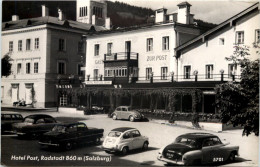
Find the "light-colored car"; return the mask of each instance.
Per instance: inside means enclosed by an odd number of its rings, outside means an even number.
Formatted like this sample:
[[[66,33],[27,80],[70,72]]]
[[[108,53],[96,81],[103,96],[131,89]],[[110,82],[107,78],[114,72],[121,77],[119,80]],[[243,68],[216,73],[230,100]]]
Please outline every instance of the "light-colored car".
[[[175,141],[171,144],[167,145],[167,146],[160,149],[157,159],[165,162],[168,164],[191,165],[198,165],[210,163],[229,161],[234,161],[236,156],[239,156],[239,146],[230,146],[229,143],[224,143],[215,135],[208,133],[188,133],[177,137]]]
[[[122,128],[117,128],[112,130],[109,133],[105,138],[102,146],[103,150],[108,153],[115,152],[120,152],[124,155],[127,154],[128,151],[136,149],[140,149],[146,150],[148,149],[149,141],[148,137],[142,136],[138,130],[134,128],[124,127],[120,127]]]
[[[132,122],[136,120],[140,120],[144,118],[144,115],[140,113],[139,112],[134,110],[129,106],[120,106],[115,109],[115,110],[111,115],[114,120],[121,119],[126,119],[131,121]]]

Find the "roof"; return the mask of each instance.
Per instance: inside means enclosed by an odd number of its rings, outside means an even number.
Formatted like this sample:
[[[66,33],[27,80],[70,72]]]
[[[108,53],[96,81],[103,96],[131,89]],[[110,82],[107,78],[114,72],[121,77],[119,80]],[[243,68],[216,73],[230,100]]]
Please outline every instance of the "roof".
[[[178,6],[193,6],[186,1],[184,2],[183,2],[177,5]]]
[[[42,117],[49,118],[54,118],[52,116],[45,114],[32,114],[34,115],[29,115],[25,117],[28,118],[44,118]]]
[[[206,32],[191,40],[175,48],[176,51],[179,51],[185,48],[190,46],[194,43],[201,40],[202,38],[202,41],[205,37],[210,35],[220,30],[225,26],[229,24],[229,25],[234,21],[248,13],[252,11],[258,9],[256,10],[260,10],[258,8],[259,2],[258,2],[246,9],[232,17],[221,23],[217,26],[214,28],[213,28]]]
[[[50,24],[59,26],[63,26],[69,28],[78,29],[88,31],[102,31],[107,29],[101,26],[92,25],[92,24],[83,23],[71,20],[60,20],[56,17],[48,16],[44,16],[46,17],[40,17],[27,19],[23,19],[15,21],[3,22],[2,25],[2,29],[3,31],[6,30],[18,29],[23,28],[36,26],[46,24]]]
[[[217,136],[209,133],[188,133],[186,134],[181,135],[178,137],[190,138],[195,139],[199,139],[211,137],[215,137]]]
[[[136,128],[126,127],[119,127],[121,128],[116,128],[110,131],[124,132],[130,130],[135,129]]]
[[[58,124],[56,125],[61,126],[66,126],[67,127],[73,125],[82,124],[87,125],[83,122],[68,122],[64,123],[66,122]]]

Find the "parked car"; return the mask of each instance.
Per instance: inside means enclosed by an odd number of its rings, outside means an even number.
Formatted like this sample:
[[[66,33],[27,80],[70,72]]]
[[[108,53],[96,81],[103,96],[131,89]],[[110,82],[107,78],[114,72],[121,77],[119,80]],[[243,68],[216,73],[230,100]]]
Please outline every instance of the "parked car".
[[[60,147],[64,148],[67,150],[73,149],[72,148],[74,144],[95,142],[93,143],[99,144],[100,142],[100,138],[104,137],[103,136],[104,129],[90,128],[87,127],[85,123],[81,122],[76,122],[78,123],[73,123],[61,124],[57,125],[50,131],[42,135],[39,141],[39,144],[43,146],[49,146]]]
[[[144,118],[144,115],[140,113],[139,112],[134,110],[129,106],[120,106],[115,109],[115,110],[111,115],[113,119],[113,120],[122,119],[126,119],[131,121],[132,122],[136,120],[140,120]]]
[[[23,118],[21,114],[16,112],[2,111],[1,114],[1,130],[2,134],[4,132],[11,132],[12,130],[12,124],[15,123],[22,122],[23,120]]]
[[[236,156],[239,156],[239,146],[230,146],[229,143],[224,143],[215,135],[208,133],[187,133],[176,138],[176,139],[173,143],[166,146],[160,149],[157,159],[165,162],[168,164],[172,164],[193,165],[197,165],[210,163],[228,161],[226,160],[234,161]]]
[[[104,106],[92,106],[90,109],[84,108],[84,115],[101,114],[103,114],[108,112],[108,107]]]
[[[17,134],[19,136],[26,136],[31,138],[34,139],[46,132],[50,131],[56,124],[58,124],[57,122],[52,116],[44,114],[35,114],[27,116],[26,116],[23,121],[23,122],[13,124],[13,133]]]
[[[111,130],[111,131],[105,138],[102,146],[103,150],[107,153],[116,152],[120,152],[124,155],[126,155],[128,151],[141,148],[145,150],[147,150],[148,149],[149,141],[148,137],[142,136],[138,129],[127,127],[120,127],[122,128],[118,128]]]

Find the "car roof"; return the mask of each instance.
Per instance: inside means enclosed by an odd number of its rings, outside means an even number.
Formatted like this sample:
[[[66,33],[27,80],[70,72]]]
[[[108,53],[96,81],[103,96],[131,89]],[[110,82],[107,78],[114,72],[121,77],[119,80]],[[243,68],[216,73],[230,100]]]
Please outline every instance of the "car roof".
[[[111,130],[111,131],[124,132],[130,130],[136,129],[137,128],[125,127],[119,127],[121,128],[116,128]]]
[[[210,133],[186,133],[188,134],[184,134],[177,137],[189,138],[198,139],[213,137],[217,137],[217,136]]]
[[[125,107],[130,108],[130,106],[117,106],[120,107]]]
[[[32,114],[34,115],[29,115],[24,118],[31,118],[35,119],[42,118],[54,118],[52,116],[45,114]]]
[[[1,111],[1,114],[19,114],[22,115],[20,113],[11,111]]]
[[[75,122],[71,123],[61,123],[56,125],[62,126],[66,126],[67,127],[73,125],[82,124],[87,125],[83,122]]]

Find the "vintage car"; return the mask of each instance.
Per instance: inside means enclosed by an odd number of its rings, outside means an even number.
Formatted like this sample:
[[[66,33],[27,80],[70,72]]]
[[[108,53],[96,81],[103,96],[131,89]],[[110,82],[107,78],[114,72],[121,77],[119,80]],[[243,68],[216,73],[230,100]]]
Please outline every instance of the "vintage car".
[[[17,112],[1,111],[1,130],[2,134],[4,132],[11,132],[12,130],[12,124],[15,123],[22,122],[23,120],[23,118],[21,114]]]
[[[176,138],[176,139],[173,143],[166,146],[160,149],[157,159],[165,162],[168,164],[172,164],[193,165],[197,165],[218,162],[223,162],[228,160],[233,161],[235,160],[235,156],[239,156],[239,146],[230,146],[229,143],[224,143],[215,135],[208,133],[187,133]]]
[[[136,120],[142,120],[144,117],[145,116],[137,111],[131,109],[131,107],[127,106],[120,106],[115,109],[115,110],[111,115],[113,119],[113,120],[122,119],[126,119],[131,121],[132,122]]]
[[[105,138],[102,146],[103,150],[107,153],[116,152],[120,152],[124,155],[126,155],[128,151],[141,148],[144,150],[146,150],[148,149],[149,141],[148,137],[142,136],[138,130],[134,128],[124,127],[120,127],[122,128],[118,128],[111,130],[111,132]]]
[[[30,138],[34,139],[38,137],[44,133],[50,131],[57,123],[57,122],[52,116],[44,114],[34,114],[32,115],[26,116],[23,121],[23,122],[13,124],[13,133],[17,134],[19,137],[24,136],[30,137]]]
[[[76,122],[78,123],[68,123],[56,125],[52,130],[42,135],[39,141],[39,144],[43,146],[51,146],[64,148],[68,150],[72,149],[73,145],[81,143],[87,143],[94,142],[95,144],[99,144],[100,142],[100,138],[104,137],[103,136],[104,129],[90,128],[87,127],[85,123],[81,122]]]

